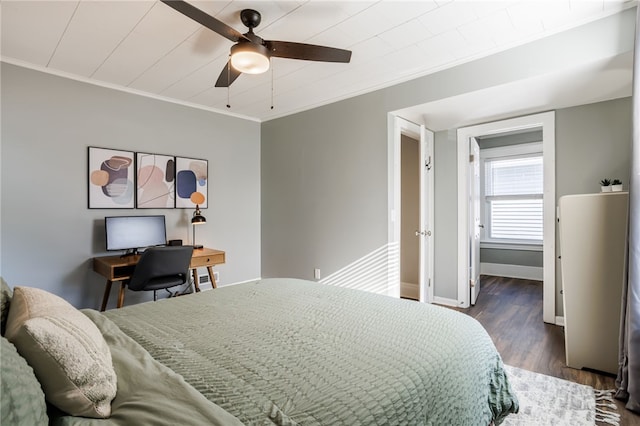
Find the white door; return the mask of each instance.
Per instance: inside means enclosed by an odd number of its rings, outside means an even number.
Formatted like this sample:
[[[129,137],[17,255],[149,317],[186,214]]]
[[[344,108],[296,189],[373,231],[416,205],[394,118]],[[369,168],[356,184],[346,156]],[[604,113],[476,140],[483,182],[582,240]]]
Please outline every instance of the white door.
[[[419,301],[424,302],[431,303],[433,299],[433,214],[434,209],[433,202],[434,190],[433,167],[433,158],[434,132],[421,125],[420,132],[420,204],[420,228],[416,235],[420,238],[419,291]]]
[[[475,305],[480,289],[480,185],[480,159],[479,146],[476,138],[472,137],[469,140],[469,151],[470,155],[469,160],[469,210],[469,266],[470,304]]]

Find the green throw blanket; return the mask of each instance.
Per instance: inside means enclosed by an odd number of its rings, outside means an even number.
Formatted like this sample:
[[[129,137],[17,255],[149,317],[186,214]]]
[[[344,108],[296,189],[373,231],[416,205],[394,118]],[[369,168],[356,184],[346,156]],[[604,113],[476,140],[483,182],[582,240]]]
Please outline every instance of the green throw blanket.
[[[157,360],[179,374],[205,397],[249,425],[480,425],[499,424],[507,414],[517,411],[518,402],[509,385],[501,359],[488,335],[478,322],[463,314],[447,309],[360,291],[293,279],[270,279],[109,311],[104,314],[149,352]]]

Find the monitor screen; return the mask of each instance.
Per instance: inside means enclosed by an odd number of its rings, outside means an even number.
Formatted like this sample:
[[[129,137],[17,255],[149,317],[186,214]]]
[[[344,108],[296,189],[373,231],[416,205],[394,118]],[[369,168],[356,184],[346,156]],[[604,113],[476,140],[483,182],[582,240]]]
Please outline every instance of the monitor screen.
[[[166,244],[166,238],[165,215],[148,215],[146,216],[121,216],[105,217],[106,247],[107,250],[131,250],[135,251],[140,248]]]

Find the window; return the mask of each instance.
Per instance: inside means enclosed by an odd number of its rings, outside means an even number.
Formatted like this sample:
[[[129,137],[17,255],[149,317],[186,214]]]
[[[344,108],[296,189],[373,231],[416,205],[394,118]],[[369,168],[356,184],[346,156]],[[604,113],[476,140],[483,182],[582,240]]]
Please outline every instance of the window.
[[[543,160],[541,144],[535,143],[488,149],[480,151],[483,164],[483,190],[484,206],[483,213],[484,235],[483,242],[502,243],[541,244],[543,239]]]

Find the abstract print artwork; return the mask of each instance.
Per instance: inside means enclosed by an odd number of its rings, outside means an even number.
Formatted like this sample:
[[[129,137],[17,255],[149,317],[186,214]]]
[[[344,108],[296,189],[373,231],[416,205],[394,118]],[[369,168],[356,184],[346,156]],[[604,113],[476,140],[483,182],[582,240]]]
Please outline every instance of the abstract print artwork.
[[[136,208],[174,208],[175,180],[175,158],[172,156],[142,153],[136,153],[136,167],[137,171],[136,188]]]
[[[208,165],[207,160],[176,157],[176,199],[175,206],[179,208],[195,208],[196,204],[203,208],[207,208],[208,204],[208,198],[207,194],[208,188]]]
[[[88,200],[89,208],[134,208],[134,152],[89,147],[88,158],[89,187]]]

